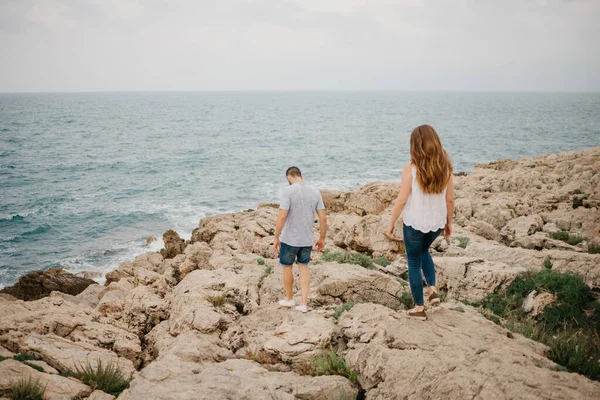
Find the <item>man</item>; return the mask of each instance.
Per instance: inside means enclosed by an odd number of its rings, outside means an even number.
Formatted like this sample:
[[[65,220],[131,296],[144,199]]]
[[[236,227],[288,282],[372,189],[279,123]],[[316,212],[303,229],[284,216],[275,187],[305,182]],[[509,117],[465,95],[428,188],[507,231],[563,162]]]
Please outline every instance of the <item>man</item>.
[[[286,299],[280,300],[279,304],[284,307],[292,307],[296,305],[293,295],[293,277],[292,268],[294,261],[298,262],[300,275],[302,299],[300,305],[295,309],[302,312],[308,312],[308,305],[307,305],[310,281],[308,266],[313,245],[313,227],[315,211],[319,217],[320,231],[320,238],[315,244],[317,251],[323,251],[327,226],[325,208],[320,191],[304,184],[300,170],[296,167],[289,167],[286,172],[286,177],[290,186],[285,188],[282,194],[276,226],[274,245],[274,249],[279,255],[280,263],[283,268],[283,280]]]

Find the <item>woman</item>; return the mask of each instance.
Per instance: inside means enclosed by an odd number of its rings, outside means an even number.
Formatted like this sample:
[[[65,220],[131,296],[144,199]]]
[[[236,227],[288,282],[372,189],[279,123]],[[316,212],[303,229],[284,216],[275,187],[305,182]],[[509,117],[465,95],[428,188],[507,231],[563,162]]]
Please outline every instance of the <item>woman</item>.
[[[410,149],[411,161],[403,167],[400,191],[392,212],[391,220],[384,236],[391,240],[397,240],[393,234],[395,222],[403,212],[403,232],[408,264],[409,282],[415,306],[407,315],[423,320],[427,319],[424,307],[423,284],[421,271],[423,271],[428,287],[428,300],[431,305],[438,305],[440,300],[437,294],[435,270],[429,247],[443,231],[445,239],[452,235],[452,219],[454,208],[454,200],[452,166],[451,160],[442,146],[436,131],[430,125],[421,125],[412,132],[410,140]]]

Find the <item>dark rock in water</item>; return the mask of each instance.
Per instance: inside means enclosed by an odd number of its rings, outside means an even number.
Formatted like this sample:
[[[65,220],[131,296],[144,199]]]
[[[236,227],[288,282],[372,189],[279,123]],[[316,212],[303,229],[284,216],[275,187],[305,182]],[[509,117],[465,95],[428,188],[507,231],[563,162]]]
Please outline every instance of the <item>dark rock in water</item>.
[[[184,252],[186,246],[185,242],[176,232],[172,230],[167,230],[163,235],[163,240],[165,248],[160,250],[160,253],[165,259],[172,258]]]
[[[33,271],[21,277],[15,285],[0,290],[0,293],[5,293],[22,300],[28,301],[37,300],[47,296],[53,291],[57,291],[73,295],[77,295],[86,289],[90,284],[98,284],[93,280],[77,276],[65,271],[61,268],[53,268],[43,271]]]

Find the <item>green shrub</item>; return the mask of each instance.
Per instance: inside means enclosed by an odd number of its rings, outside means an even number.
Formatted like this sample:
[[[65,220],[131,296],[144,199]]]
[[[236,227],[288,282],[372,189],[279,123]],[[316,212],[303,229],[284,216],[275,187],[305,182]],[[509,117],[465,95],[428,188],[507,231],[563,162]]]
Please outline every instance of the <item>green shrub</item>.
[[[548,269],[546,270],[551,270],[553,266],[553,265],[549,256],[544,260],[543,264],[543,268]]]
[[[462,236],[457,238],[459,242],[458,247],[465,249],[466,249],[467,246],[470,239],[467,237]]]
[[[265,260],[262,258],[258,258],[257,261],[258,265],[265,265]]]
[[[4,361],[5,360],[10,358],[8,357],[0,356],[0,362]]]
[[[583,206],[583,201],[587,199],[587,196],[578,197],[574,196],[572,202],[572,208],[575,209],[579,207]]]
[[[382,256],[374,259],[373,260],[374,263],[383,267],[386,267],[390,265],[391,263],[387,258]]]
[[[129,382],[118,368],[112,363],[104,367],[102,363],[99,359],[95,368],[88,362],[85,366],[77,367],[75,371],[70,373],[70,375],[78,379],[92,388],[93,390],[98,389],[117,397],[122,391],[129,387]]]
[[[46,387],[41,387],[39,380],[34,380],[30,377],[27,379],[23,378],[18,381],[11,386],[9,394],[9,399],[14,400],[43,400],[43,396],[46,389]]]
[[[580,243],[581,242],[588,240],[586,237],[584,237],[577,235],[570,235],[569,232],[565,231],[560,231],[556,232],[549,232],[548,235],[552,239],[564,241],[564,242],[574,246]]]
[[[484,310],[483,315],[499,324],[502,316],[506,328],[532,339],[540,341],[548,345],[550,349],[549,355],[551,359],[570,371],[579,373],[596,380],[600,380],[600,304],[594,300],[589,286],[576,274],[555,272],[549,269],[544,269],[539,272],[526,272],[521,274],[509,285],[504,294],[493,294],[486,297],[481,304]],[[541,314],[534,318],[525,315],[522,310],[523,299],[533,290],[555,294],[556,300],[545,308]]]
[[[399,301],[403,304],[406,309],[408,309],[412,308],[414,304],[412,294],[409,292],[403,292],[401,296],[397,297]]]
[[[346,302],[341,305],[335,308],[335,310],[333,316],[334,319],[337,320],[339,319],[343,312],[348,311],[353,307],[355,303],[351,302]]]
[[[333,252],[325,250],[321,259],[324,262],[334,262],[350,264],[354,264],[362,266],[368,269],[375,269],[373,261],[369,256],[359,253],[351,253]]]
[[[21,362],[26,361],[34,360],[35,358],[34,356],[27,354],[17,354],[13,356],[13,359]]]
[[[357,373],[348,367],[344,359],[337,354],[332,348],[330,351],[315,355],[310,361],[309,364],[302,367],[300,372],[307,375],[318,376],[324,375],[328,376],[335,375],[339,375],[345,377],[355,384],[358,384],[358,377]]]
[[[593,254],[600,254],[600,245],[590,243],[589,245],[588,243],[588,253]]]
[[[576,195],[582,194],[582,191],[580,189],[576,189],[571,193],[574,194],[578,194]]]
[[[23,361],[22,363],[40,372],[45,372],[43,368],[37,365],[30,363],[26,361]]]
[[[549,356],[552,360],[566,368],[569,371],[579,373],[593,380],[600,380],[600,363],[598,360],[599,351],[596,345],[576,334],[574,335],[565,332],[552,338],[549,344],[550,348]]]
[[[407,287],[409,285],[408,282],[400,278],[397,278],[397,280],[403,287]]]

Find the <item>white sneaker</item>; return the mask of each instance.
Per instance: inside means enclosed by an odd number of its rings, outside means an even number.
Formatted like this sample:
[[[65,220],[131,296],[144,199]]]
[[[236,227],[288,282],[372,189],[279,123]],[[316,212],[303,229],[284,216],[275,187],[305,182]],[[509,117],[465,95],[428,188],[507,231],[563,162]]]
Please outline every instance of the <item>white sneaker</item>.
[[[287,300],[283,299],[279,301],[279,305],[283,307],[287,307],[290,308],[296,305],[296,303],[294,299],[290,300]]]
[[[300,305],[295,307],[296,310],[301,312],[304,313],[308,312],[308,307],[306,306]]]

